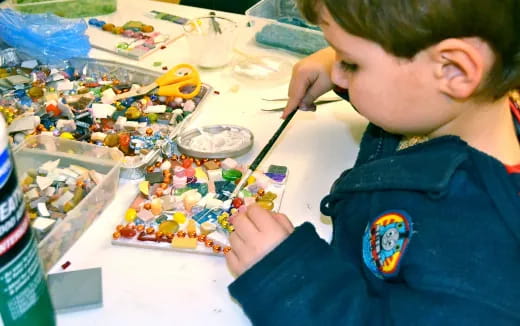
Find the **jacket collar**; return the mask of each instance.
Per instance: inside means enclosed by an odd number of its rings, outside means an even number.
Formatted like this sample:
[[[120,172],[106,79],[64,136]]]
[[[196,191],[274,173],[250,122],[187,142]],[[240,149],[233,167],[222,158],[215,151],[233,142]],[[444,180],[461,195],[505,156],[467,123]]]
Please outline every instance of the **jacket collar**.
[[[441,192],[448,187],[452,176],[461,163],[468,159],[468,145],[457,137],[451,136],[445,136],[428,141],[400,151],[395,151],[395,145],[392,154],[374,154],[381,158],[377,159],[372,156],[363,164],[361,163],[342,177],[336,184],[334,190],[336,192],[369,191],[391,189],[414,190],[430,192]],[[383,152],[385,146],[381,146],[379,151]],[[391,141],[397,145],[397,141]]]

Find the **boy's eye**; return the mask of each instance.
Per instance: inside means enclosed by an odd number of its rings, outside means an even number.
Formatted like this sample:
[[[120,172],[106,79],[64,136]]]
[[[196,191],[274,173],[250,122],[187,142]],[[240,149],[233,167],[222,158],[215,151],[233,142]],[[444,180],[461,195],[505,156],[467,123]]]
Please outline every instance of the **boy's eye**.
[[[358,69],[358,65],[356,64],[349,63],[344,61],[340,61],[340,65],[341,69],[347,72],[354,72]]]

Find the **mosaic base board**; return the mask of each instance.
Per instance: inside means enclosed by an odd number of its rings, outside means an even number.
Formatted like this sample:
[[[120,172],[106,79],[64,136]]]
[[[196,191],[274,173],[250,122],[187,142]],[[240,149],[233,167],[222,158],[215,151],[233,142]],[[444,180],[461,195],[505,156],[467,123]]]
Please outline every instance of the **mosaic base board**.
[[[287,168],[273,165],[264,172],[255,172],[254,176],[256,180],[249,183],[239,195],[240,199],[226,200],[226,196],[232,191],[235,183],[224,180],[220,181],[213,181],[216,185],[215,192],[207,191],[206,182],[199,182],[188,184],[189,190],[173,186],[166,188],[163,182],[154,190],[153,186],[148,189],[148,197],[143,192],[143,184],[140,184],[140,192],[130,206],[120,224],[112,232],[112,244],[116,245],[163,250],[169,250],[208,255],[222,255],[229,249],[228,236],[232,230],[232,224],[228,221],[229,217],[249,204],[256,202],[277,212],[280,207],[288,175]],[[151,205],[160,202],[162,211]],[[208,184],[212,182],[212,176],[210,171]],[[216,230],[204,236],[212,228]],[[190,196],[194,198],[197,202],[191,202]],[[164,195],[166,193],[174,195]]]
[[[154,47],[150,48],[141,46],[143,40],[137,40],[133,38],[111,33],[94,26],[89,26],[86,33],[90,39],[92,47],[113,53],[125,57],[136,60],[140,60],[158,51],[180,38],[184,35],[182,31],[172,32],[168,32],[157,30],[151,33],[145,33],[145,35],[153,35],[158,41],[154,42]],[[127,44],[127,47],[122,48],[120,44]]]

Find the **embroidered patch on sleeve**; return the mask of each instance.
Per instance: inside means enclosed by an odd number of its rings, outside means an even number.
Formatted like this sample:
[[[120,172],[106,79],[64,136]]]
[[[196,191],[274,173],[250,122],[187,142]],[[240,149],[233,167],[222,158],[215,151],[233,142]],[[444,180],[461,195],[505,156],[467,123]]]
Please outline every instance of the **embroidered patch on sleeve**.
[[[395,277],[399,271],[401,261],[412,235],[412,221],[409,215],[405,211],[389,211],[385,212],[376,218],[373,222],[369,222],[363,236],[363,257],[365,265],[379,278],[383,279]]]

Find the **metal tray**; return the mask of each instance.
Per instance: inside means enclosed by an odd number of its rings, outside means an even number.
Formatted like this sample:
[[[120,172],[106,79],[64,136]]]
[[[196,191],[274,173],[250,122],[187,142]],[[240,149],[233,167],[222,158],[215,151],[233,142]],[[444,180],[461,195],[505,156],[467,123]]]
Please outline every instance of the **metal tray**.
[[[126,65],[113,61],[108,60],[84,58],[73,58],[62,63],[48,66],[52,68],[64,69],[71,66],[76,71],[80,71],[82,75],[94,77],[108,75],[115,77],[120,80],[145,85],[152,83],[162,73],[134,66]],[[128,160],[124,160],[121,166],[120,178],[131,179],[138,179],[144,177],[145,173],[145,167],[154,162],[165,149],[166,144],[158,146],[147,154],[137,159],[134,157]],[[174,126],[171,126],[168,132],[168,138],[173,141],[179,133],[184,130],[187,124],[199,114],[201,106],[212,90],[211,86],[203,83],[200,93],[193,99],[196,104],[195,110]]]
[[[232,125],[220,124],[218,125],[205,126],[203,127],[189,130],[180,134],[177,139],[177,146],[180,152],[193,157],[202,158],[224,158],[241,156],[250,150],[254,142],[254,138],[253,134],[250,130],[240,126]],[[190,146],[190,141],[195,137],[199,136],[203,133],[206,133],[210,135],[214,135],[227,130],[234,130],[242,132],[244,134],[242,145],[232,150],[210,151],[201,151]]]
[[[124,65],[114,61],[83,58],[76,58],[69,60],[70,65],[76,69],[82,71],[83,75],[104,74],[109,74],[116,77],[121,80],[129,80],[144,85],[151,83],[162,74],[152,70],[140,68],[135,66]],[[167,143],[153,150],[136,162],[130,162],[122,161],[120,177],[126,179],[139,179],[144,177],[146,167],[156,161],[161,154],[166,151]],[[194,98],[198,100],[196,108],[193,112],[175,126],[171,128],[169,135],[169,140],[174,140],[186,127],[188,123],[198,115],[200,111],[200,107],[212,90],[211,86],[203,83],[200,94]]]

